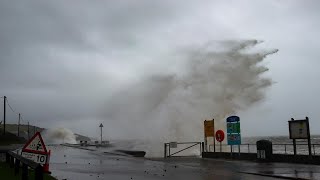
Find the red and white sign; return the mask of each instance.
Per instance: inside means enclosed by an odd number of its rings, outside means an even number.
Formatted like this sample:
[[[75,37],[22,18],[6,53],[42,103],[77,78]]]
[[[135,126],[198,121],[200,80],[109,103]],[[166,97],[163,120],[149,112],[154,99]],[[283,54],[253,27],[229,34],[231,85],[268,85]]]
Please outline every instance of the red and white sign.
[[[218,130],[216,133],[216,139],[218,142],[222,142],[224,140],[225,136],[224,132],[222,130]]]
[[[21,155],[26,158],[31,160],[37,163],[39,163],[43,165],[47,164],[48,162],[47,163],[49,153],[48,152],[45,145],[40,133],[38,131],[25,145],[22,149]]]
[[[40,133],[38,131],[25,145],[22,149],[22,152],[27,152],[31,153],[42,154],[47,155],[48,153],[48,152],[45,145]]]
[[[46,164],[48,156],[49,155],[36,154],[34,153],[22,152],[21,155],[22,156],[33,161],[37,163],[39,163],[43,165]]]

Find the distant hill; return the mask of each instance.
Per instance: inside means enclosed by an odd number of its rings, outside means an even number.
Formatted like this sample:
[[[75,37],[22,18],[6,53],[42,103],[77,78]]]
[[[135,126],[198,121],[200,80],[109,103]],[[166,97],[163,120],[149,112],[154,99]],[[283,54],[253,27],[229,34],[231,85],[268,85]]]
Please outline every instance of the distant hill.
[[[6,131],[13,132],[17,132],[18,128],[18,125],[16,124],[6,124]],[[40,131],[40,132],[46,129],[44,128],[42,128],[35,126],[30,125],[29,127],[29,131],[31,132],[35,131],[33,130]],[[22,124],[20,124],[20,131],[24,131],[27,132],[28,130],[28,125]],[[0,127],[0,129],[3,129],[3,124],[1,124]]]
[[[10,132],[10,134],[12,134],[16,136],[18,135],[18,125],[16,124],[6,124],[6,132]],[[20,137],[23,137],[24,139],[28,139],[28,125],[20,124]],[[41,132],[47,129],[35,126],[31,126],[30,124],[29,129],[30,136],[31,138],[34,134],[34,132]],[[74,133],[75,136],[77,141],[90,141],[90,138],[79,134]],[[3,124],[1,124],[0,127],[0,133],[2,132],[3,128]]]
[[[6,132],[10,132],[10,133],[15,135],[18,136],[18,125],[16,124],[6,124]],[[28,139],[28,125],[22,124],[20,124],[20,137],[22,137],[26,139]],[[31,126],[30,124],[29,129],[29,133],[31,138],[33,136],[35,132],[41,132],[46,129],[45,128],[41,128],[36,126]],[[2,133],[3,129],[3,124],[1,124],[0,126],[0,130]]]
[[[0,145],[4,145],[17,144],[25,144],[27,140],[25,138],[16,136],[16,135],[9,132],[6,132],[6,133],[4,136],[1,130],[0,139]]]

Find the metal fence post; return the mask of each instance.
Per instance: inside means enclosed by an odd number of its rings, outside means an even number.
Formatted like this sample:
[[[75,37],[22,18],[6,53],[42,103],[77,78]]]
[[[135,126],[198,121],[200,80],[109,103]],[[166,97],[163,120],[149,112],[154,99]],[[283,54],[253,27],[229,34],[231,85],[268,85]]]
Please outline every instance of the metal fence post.
[[[314,157],[316,155],[315,152],[315,147],[313,143],[313,145]]]

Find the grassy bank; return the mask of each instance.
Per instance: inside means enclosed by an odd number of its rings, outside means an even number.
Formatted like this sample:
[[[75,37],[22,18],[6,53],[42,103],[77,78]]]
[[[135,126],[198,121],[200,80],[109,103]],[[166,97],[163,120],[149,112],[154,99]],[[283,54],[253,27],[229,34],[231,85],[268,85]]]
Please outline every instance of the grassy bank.
[[[20,180],[21,178],[21,168],[19,174],[15,176],[14,173],[14,169],[12,168],[10,168],[9,164],[8,164],[4,162],[0,162],[0,175],[1,179],[8,180]],[[44,175],[44,180],[56,180],[55,178],[47,174]],[[34,179],[34,174],[35,174],[33,170],[29,170],[29,179],[32,180]]]
[[[17,132],[18,128],[18,125],[16,124],[6,124],[6,132]],[[28,125],[24,124],[20,124],[20,132],[24,132],[27,133],[28,131]],[[34,126],[30,125],[29,127],[29,131],[33,133],[34,129]],[[36,131],[40,131],[40,132],[44,130],[44,128],[36,127],[35,128]],[[3,124],[0,125],[1,133],[3,129]]]
[[[17,137],[16,135],[9,132],[6,132],[6,133],[4,136],[1,132],[0,137],[0,146],[3,145],[18,144],[22,144],[26,143],[26,139],[25,139],[21,137]]]

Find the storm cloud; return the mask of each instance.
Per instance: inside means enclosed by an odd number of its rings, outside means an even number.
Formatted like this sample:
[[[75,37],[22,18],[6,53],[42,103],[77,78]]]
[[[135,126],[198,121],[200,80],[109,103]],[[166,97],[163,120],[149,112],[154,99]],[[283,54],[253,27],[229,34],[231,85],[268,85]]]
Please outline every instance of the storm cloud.
[[[297,118],[310,117],[312,124],[317,125],[318,112],[316,95],[320,88],[316,81],[320,77],[317,68],[320,64],[318,60],[319,39],[317,35],[320,25],[318,21],[319,13],[316,7],[320,7],[318,1],[303,2],[299,1],[232,1],[228,2],[220,1],[118,1],[114,0],[110,1],[45,1],[35,0],[22,1],[1,0],[0,5],[0,96],[7,96],[10,103],[17,112],[23,113],[24,123],[28,122],[43,127],[66,127],[76,132],[96,137],[99,123],[104,123],[107,137],[114,138],[124,138],[135,135],[152,133],[159,119],[141,115],[151,112],[159,106],[158,102],[163,102],[179,83],[183,74],[188,72],[184,49],[202,47],[211,42],[239,42],[256,39],[266,41],[252,48],[255,52],[267,51],[276,48],[280,49],[279,54],[265,58],[264,66],[271,70],[262,74],[262,78],[271,79],[276,83],[261,94],[264,97],[249,108],[239,108],[236,113],[242,117],[242,132],[247,135],[287,134],[287,120],[292,117]],[[17,116],[9,110],[8,115],[8,123],[17,123]],[[211,118],[207,110],[195,121],[200,122],[205,118]],[[320,130],[313,126],[311,130],[315,133]],[[256,126],[271,127],[257,130]],[[149,120],[139,120],[139,118],[152,118]],[[214,45],[217,49],[222,46]],[[212,111],[212,116],[217,113]],[[273,128],[275,123],[277,128]]]

